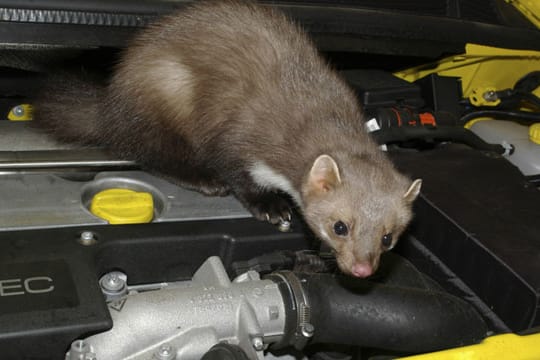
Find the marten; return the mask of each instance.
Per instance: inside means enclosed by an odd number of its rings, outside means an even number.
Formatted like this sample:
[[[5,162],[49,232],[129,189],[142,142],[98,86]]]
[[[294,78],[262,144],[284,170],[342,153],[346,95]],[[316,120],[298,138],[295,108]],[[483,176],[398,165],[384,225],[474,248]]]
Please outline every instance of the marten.
[[[281,220],[290,220],[292,206],[282,195],[288,193],[313,232],[335,250],[338,265],[343,272],[358,277],[369,277],[377,268],[381,253],[392,248],[412,217],[411,204],[420,192],[421,180],[412,181],[398,172],[365,130],[362,110],[354,93],[334,69],[323,59],[306,33],[281,11],[249,1],[221,0],[197,2],[173,14],[165,16],[137,34],[123,52],[110,80],[104,84],[83,78],[53,80],[36,104],[35,119],[38,125],[48,130],[58,139],[79,144],[104,146],[121,158],[136,160],[143,168],[173,179],[180,184],[208,195],[223,195],[231,193],[258,219],[277,223]]]

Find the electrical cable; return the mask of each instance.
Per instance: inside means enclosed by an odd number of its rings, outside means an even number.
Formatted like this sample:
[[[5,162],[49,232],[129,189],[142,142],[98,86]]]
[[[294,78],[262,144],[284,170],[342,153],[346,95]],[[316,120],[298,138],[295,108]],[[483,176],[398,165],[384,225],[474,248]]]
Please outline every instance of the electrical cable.
[[[540,114],[528,112],[520,111],[512,111],[490,110],[482,110],[469,113],[461,117],[460,120],[463,124],[467,122],[476,118],[485,117],[490,117],[498,119],[519,120],[533,123],[536,122],[540,122]]]

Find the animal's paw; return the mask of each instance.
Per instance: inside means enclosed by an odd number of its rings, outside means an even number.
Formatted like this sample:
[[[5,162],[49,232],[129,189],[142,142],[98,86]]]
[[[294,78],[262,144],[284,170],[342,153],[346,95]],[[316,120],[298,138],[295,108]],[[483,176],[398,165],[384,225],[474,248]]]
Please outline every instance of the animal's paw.
[[[273,224],[279,224],[285,222],[290,223],[292,215],[290,204],[287,199],[274,192],[267,192],[259,195],[250,202],[248,207],[254,216],[256,218],[263,221],[267,221]]]

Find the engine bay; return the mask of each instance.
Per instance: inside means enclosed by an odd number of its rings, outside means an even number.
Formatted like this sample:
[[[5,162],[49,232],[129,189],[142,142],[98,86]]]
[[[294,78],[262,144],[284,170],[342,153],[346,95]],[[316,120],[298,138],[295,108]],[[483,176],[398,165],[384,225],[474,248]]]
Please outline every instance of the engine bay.
[[[108,75],[121,48],[134,32],[156,17],[183,6],[182,2],[94,2],[17,5],[0,3],[0,29],[5,29],[0,58],[0,111],[0,236],[0,358],[9,359],[113,360],[117,359],[202,360],[228,359],[333,360],[395,359],[480,344],[507,333],[527,342],[533,358],[540,355],[535,345],[540,325],[540,248],[538,220],[540,216],[540,93],[540,32],[505,2],[489,1],[491,15],[476,10],[464,1],[460,12],[440,14],[434,6],[390,9],[391,4],[348,4],[326,8],[323,3],[306,2],[275,4],[303,24],[312,34],[319,48],[355,91],[366,114],[366,127],[401,172],[412,178],[423,178],[422,191],[414,206],[415,218],[394,249],[382,256],[379,271],[365,280],[341,274],[331,250],[312,234],[299,213],[280,227],[258,221],[232,196],[208,197],[147,172],[130,159],[118,159],[99,148],[83,148],[60,144],[32,126],[32,99],[46,80],[45,75],[60,68],[91,68]],[[522,71],[494,86],[482,79],[479,86],[467,71],[454,73],[458,61],[489,65],[489,61],[519,61]],[[399,32],[416,21],[423,21],[425,28]],[[453,29],[452,35],[434,34],[434,29]],[[502,48],[490,54],[484,46]],[[511,74],[511,68],[492,67]]]

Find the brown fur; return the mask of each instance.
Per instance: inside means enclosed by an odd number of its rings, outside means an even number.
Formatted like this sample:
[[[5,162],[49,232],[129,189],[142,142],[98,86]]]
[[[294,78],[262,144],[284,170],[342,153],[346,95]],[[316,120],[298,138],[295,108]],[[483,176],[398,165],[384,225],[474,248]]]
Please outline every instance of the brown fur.
[[[72,141],[76,132],[81,131],[79,142],[105,145],[122,157],[136,159],[147,168],[175,178],[184,185],[209,194],[224,194],[230,191],[258,217],[275,222],[288,214],[288,208],[273,190],[290,190],[255,181],[250,171],[261,162],[287,182],[310,227],[337,251],[340,267],[349,274],[354,263],[367,263],[375,269],[381,252],[380,237],[389,231],[398,236],[410,218],[410,204],[419,189],[419,184],[410,200],[403,197],[411,182],[398,173],[365,132],[361,112],[353,93],[340,77],[321,59],[309,38],[280,12],[250,2],[232,1],[199,2],[181,12],[165,17],[138,35],[126,50],[109,85],[96,95],[87,99],[89,111],[82,119],[66,114],[61,125],[53,120],[69,103],[62,99],[77,97],[67,91],[50,91],[35,112],[39,122],[62,139]],[[310,174],[315,160],[324,153],[335,161],[341,181],[323,191],[313,190]],[[352,230],[348,239],[332,235],[332,224],[338,220],[347,221]],[[96,112],[96,101],[102,104]]]

